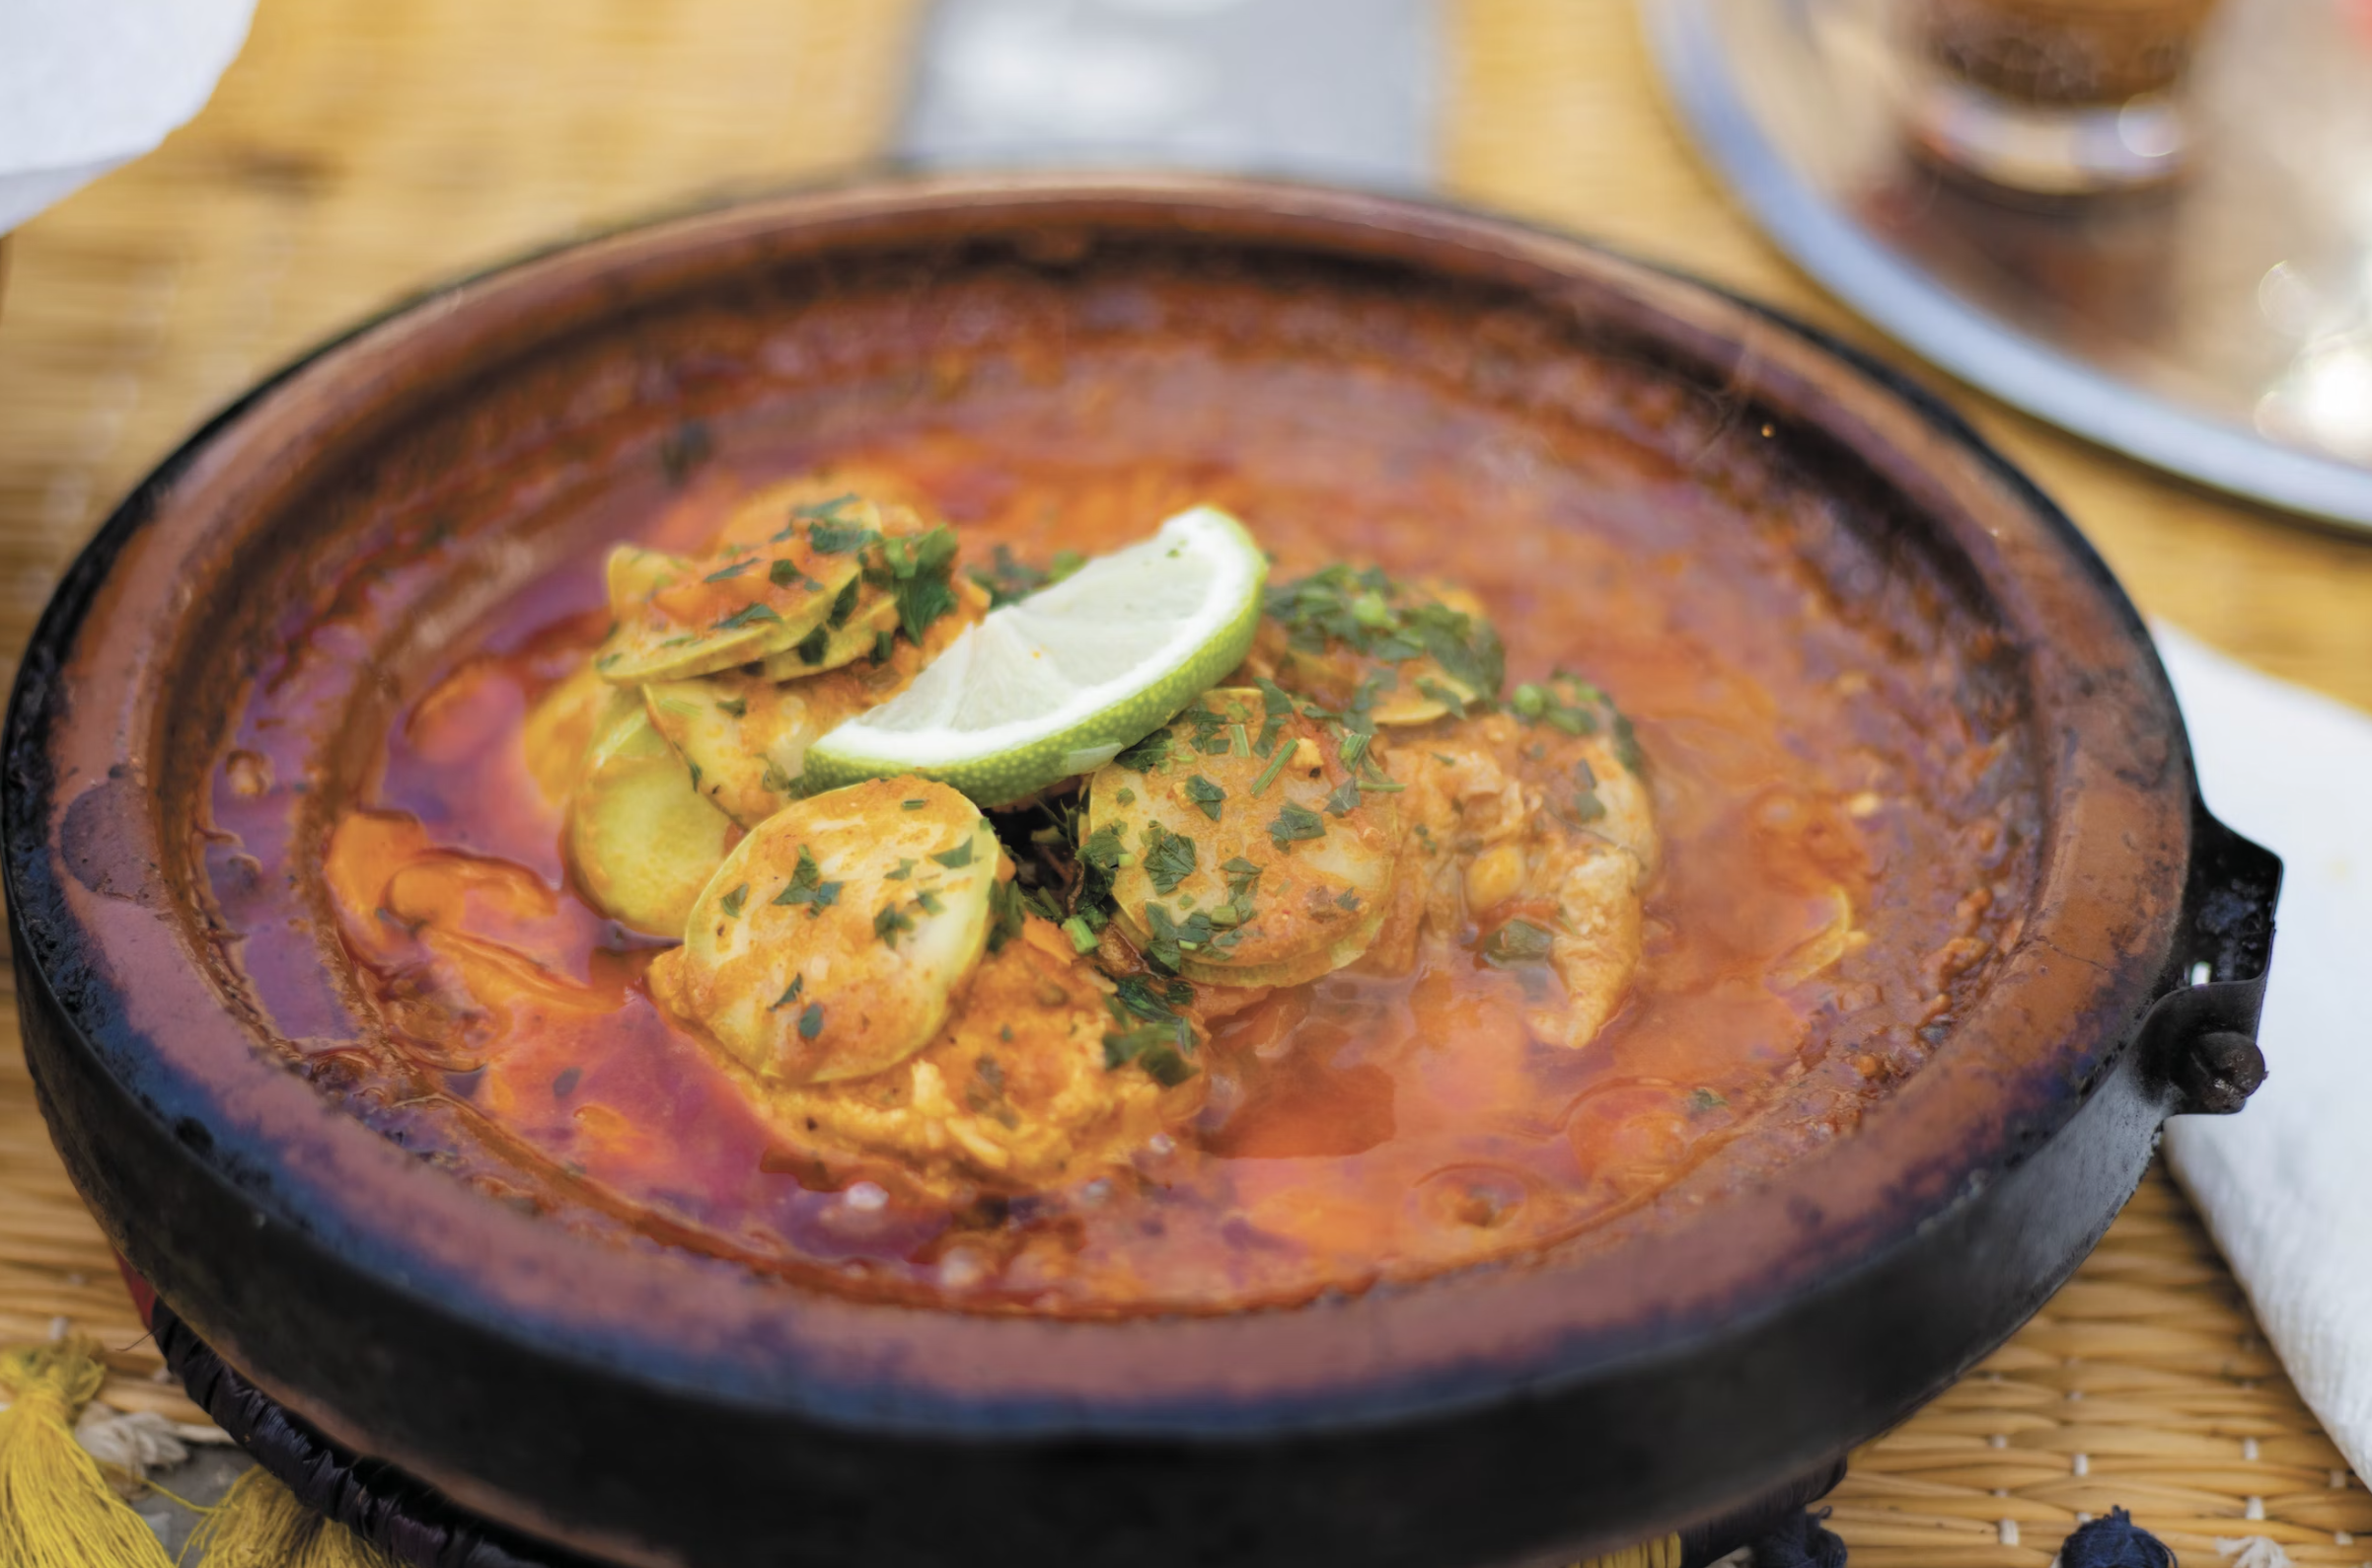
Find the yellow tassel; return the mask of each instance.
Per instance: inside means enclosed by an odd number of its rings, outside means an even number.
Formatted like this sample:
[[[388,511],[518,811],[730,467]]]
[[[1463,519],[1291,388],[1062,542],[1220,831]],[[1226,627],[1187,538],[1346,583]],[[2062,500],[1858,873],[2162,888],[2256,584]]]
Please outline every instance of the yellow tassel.
[[[96,1342],[79,1336],[0,1353],[0,1383],[14,1400],[0,1415],[0,1568],[171,1568],[170,1560],[149,1526],[111,1490],[100,1465],[73,1438],[73,1424],[81,1409],[97,1394],[107,1375]]]
[[[261,1469],[245,1472],[192,1532],[183,1552],[185,1562],[193,1559],[204,1568],[398,1568],[394,1558],[341,1526],[310,1512],[281,1482]]]
[[[1683,1544],[1677,1532],[1654,1540],[1640,1543],[1575,1564],[1572,1568],[1680,1568],[1683,1556]]]

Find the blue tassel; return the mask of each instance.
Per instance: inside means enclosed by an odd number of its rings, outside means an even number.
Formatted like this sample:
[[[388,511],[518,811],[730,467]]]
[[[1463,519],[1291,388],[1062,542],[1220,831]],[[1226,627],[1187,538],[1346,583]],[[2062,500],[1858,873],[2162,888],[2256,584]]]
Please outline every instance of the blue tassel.
[[[2174,1568],[2175,1558],[2170,1549],[2147,1531],[2134,1525],[2125,1508],[2113,1507],[2109,1515],[2081,1526],[2066,1538],[2060,1550],[2060,1568]]]
[[[1754,1568],[1846,1568],[1847,1548],[1838,1536],[1823,1527],[1829,1513],[1828,1509],[1798,1511],[1752,1543]],[[2076,1568],[2072,1561],[2063,1568]]]

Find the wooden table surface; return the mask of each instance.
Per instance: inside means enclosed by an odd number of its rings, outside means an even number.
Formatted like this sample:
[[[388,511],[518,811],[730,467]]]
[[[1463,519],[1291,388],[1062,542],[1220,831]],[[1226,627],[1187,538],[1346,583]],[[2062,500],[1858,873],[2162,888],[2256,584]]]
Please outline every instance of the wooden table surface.
[[[156,154],[98,183],[14,235],[0,304],[0,674],[7,674],[56,576],[116,498],[208,412],[314,340],[425,285],[556,239],[720,190],[778,185],[862,165],[893,124],[919,6],[906,0],[262,0],[252,39],[207,111]],[[2100,1502],[2059,1489],[2064,1456],[2016,1480],[1921,1467],[1958,1442],[2010,1458],[2081,1440],[2014,1405],[2084,1397],[2072,1344],[2113,1361],[2097,1329],[2153,1320],[2131,1362],[2142,1384],[2204,1401],[2188,1412],[2127,1411],[2157,1439],[2203,1444],[2163,1503],[2205,1519],[2187,1550],[2267,1509],[2303,1561],[2356,1561],[2346,1529],[2372,1530],[2369,1502],[2251,1339],[2246,1309],[2174,1193],[2157,1183],[2079,1282],[1993,1365],[1892,1439],[1856,1475],[1856,1560],[1939,1568],[2042,1568],[2065,1524]],[[1442,169],[1449,195],[1584,232],[1767,299],[1910,365],[1779,258],[1731,206],[1665,115],[1627,0],[1445,0]],[[2142,607],[2265,669],[2372,709],[2372,539],[2326,531],[2200,491],[2091,448],[1915,366],[2053,493],[2091,535]],[[16,1052],[0,1049],[0,1341],[39,1335],[59,1316],[100,1332],[117,1350],[111,1401],[194,1415],[160,1383],[100,1238],[46,1148]],[[2241,1431],[2292,1435],[2294,1467],[2337,1501],[2268,1502],[2237,1470]]]

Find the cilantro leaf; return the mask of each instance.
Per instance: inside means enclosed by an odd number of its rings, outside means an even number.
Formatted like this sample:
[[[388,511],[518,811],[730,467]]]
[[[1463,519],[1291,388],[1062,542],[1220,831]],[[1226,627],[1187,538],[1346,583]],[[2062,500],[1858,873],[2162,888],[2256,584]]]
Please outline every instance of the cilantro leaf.
[[[1287,802],[1267,830],[1280,851],[1293,842],[1322,838],[1325,831],[1324,821],[1318,814],[1297,803]]]
[[[1226,790],[1198,774],[1189,779],[1185,786],[1186,795],[1196,803],[1210,820],[1217,822],[1222,819],[1223,804],[1226,798]]]

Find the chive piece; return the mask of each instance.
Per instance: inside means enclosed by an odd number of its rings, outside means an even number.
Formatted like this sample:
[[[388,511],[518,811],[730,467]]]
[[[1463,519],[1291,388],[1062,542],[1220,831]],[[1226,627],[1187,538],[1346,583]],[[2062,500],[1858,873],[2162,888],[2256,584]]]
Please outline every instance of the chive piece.
[[[974,842],[968,838],[952,850],[931,855],[929,859],[941,865],[950,869],[962,868],[972,863],[974,853]]]
[[[1060,929],[1069,936],[1076,952],[1082,955],[1096,951],[1100,944],[1100,937],[1078,916],[1072,916],[1062,922]]]
[[[887,630],[876,633],[871,657],[875,663],[885,663],[890,659],[894,651],[895,641],[895,633]]]
[[[1225,789],[1197,774],[1188,780],[1184,790],[1210,820],[1217,822],[1222,819],[1223,805],[1226,797]]]
[[[1281,744],[1276,748],[1275,753],[1267,767],[1256,781],[1252,791],[1255,796],[1262,794],[1279,774],[1294,751],[1294,746]]]
[[[717,582],[735,578],[751,568],[757,563],[755,558],[740,560],[704,577],[704,582]]]
[[[927,805],[927,799],[908,799],[901,802],[902,808],[909,811],[923,809]]]

